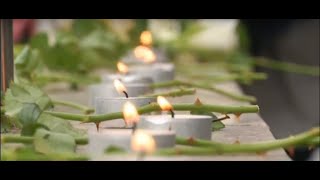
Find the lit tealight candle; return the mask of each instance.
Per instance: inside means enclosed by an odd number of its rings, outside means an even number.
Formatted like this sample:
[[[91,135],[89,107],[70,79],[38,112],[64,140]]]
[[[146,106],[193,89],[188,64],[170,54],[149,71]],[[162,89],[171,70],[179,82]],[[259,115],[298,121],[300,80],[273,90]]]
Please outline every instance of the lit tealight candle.
[[[142,75],[148,77],[152,79],[154,83],[172,80],[174,79],[174,71],[175,69],[174,64],[165,62],[168,61],[168,58],[164,58],[164,54],[159,51],[151,47],[152,43],[152,36],[150,32],[148,31],[143,31],[140,37],[140,41],[141,45],[137,46],[133,51],[127,58],[123,58],[125,62],[132,64],[134,65],[130,66],[130,70],[132,74]]]
[[[128,95],[126,87],[124,86],[122,82],[121,82],[117,79],[115,80],[114,81],[114,86],[119,94],[124,93],[126,97],[127,99],[128,97]]]
[[[136,74],[130,74],[130,70],[128,66],[124,63],[120,61],[117,64],[118,73],[116,74],[108,74],[102,75],[102,80],[104,83],[108,83],[112,82],[116,79],[118,79],[125,83],[129,84],[136,83],[150,84],[153,82],[151,78],[142,75]]]
[[[130,52],[127,56],[123,58],[124,62],[132,64],[139,63],[145,63],[144,59],[151,62],[154,60],[150,59],[148,60],[148,57],[155,58],[156,57],[158,62],[168,62],[169,60],[164,51],[165,50],[160,49],[152,48],[152,44],[153,40],[152,35],[150,31],[143,31],[140,36],[140,45],[133,50],[135,51]],[[146,58],[147,56],[147,59],[144,58]]]
[[[154,91],[153,90],[148,84],[140,83],[129,84],[125,84],[117,79],[115,79],[112,84],[108,83],[106,84],[102,84],[90,85],[89,88],[89,104],[90,106],[94,106],[97,98],[103,98],[126,97],[136,97],[140,96],[144,94],[152,93]]]
[[[142,154],[147,153],[154,151],[155,147],[164,148],[173,147],[175,144],[175,132],[166,130],[164,131],[154,130],[150,130],[142,131],[137,129],[136,131],[134,126],[133,130],[124,128],[103,128],[98,131],[89,131],[89,152],[90,156],[95,157],[103,154],[108,147],[112,146],[116,146],[123,149],[128,151],[133,150]],[[125,121],[126,125],[132,125],[136,124],[139,120],[139,115],[137,110],[134,104],[129,101],[126,101],[123,106],[123,114]],[[150,145],[149,143],[149,137],[144,136],[144,134],[149,134],[153,137]]]
[[[131,141],[131,149],[136,152],[139,154],[137,155],[139,155],[137,160],[142,160],[145,154],[149,154],[153,153],[156,149],[156,144],[155,139],[152,137],[153,136],[146,131],[142,130],[137,130],[133,135]]]
[[[172,105],[171,105],[167,99],[162,96],[158,96],[157,98],[157,102],[162,110],[165,111],[170,111],[172,118],[174,118],[174,113]]]
[[[129,71],[129,69],[127,65],[120,61],[117,63],[117,68],[120,74],[124,74],[124,75],[128,73]]]
[[[150,31],[143,31],[140,36],[140,43],[145,46],[150,46],[152,45],[152,41],[153,41],[152,35]]]
[[[138,125],[138,128],[144,129],[148,129],[152,130],[156,129],[158,130],[169,129],[176,132],[176,135],[179,136],[190,138],[190,137],[194,138],[205,139],[209,140],[211,137],[212,129],[211,131],[212,118],[211,116],[201,115],[174,115],[173,110],[173,106],[163,97],[159,96],[157,99],[158,104],[163,111],[170,111],[172,116],[165,115],[161,115],[145,116],[141,117],[141,120]]]
[[[135,131],[136,124],[139,120],[139,115],[137,110],[135,106],[130,102],[128,101],[124,104],[123,109],[123,114],[126,126],[132,126],[132,124]]]
[[[154,83],[160,82],[169,81],[174,79],[174,75],[175,68],[174,64],[170,63],[158,62],[157,58],[153,51],[149,48],[144,46],[139,46],[135,48],[134,53],[137,58],[141,61],[143,62],[143,64],[139,64],[133,65],[130,66],[131,72],[133,74],[142,75],[151,78]]]

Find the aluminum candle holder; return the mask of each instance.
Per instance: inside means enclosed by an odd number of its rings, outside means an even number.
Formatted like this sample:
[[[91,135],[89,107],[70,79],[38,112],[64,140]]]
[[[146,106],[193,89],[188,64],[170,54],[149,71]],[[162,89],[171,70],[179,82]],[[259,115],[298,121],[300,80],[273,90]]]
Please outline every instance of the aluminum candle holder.
[[[130,66],[130,72],[133,74],[135,74],[151,78],[152,79],[154,83],[169,81],[173,80],[175,75],[175,68],[174,64],[170,63],[154,63],[150,64],[144,64],[134,65]]]
[[[144,62],[143,60],[138,58],[134,55],[133,51],[129,51],[126,56],[123,57],[122,60],[124,62],[127,64],[144,64]],[[169,62],[169,58],[168,57],[163,49],[154,48],[150,49],[153,51],[156,57],[156,61],[161,63],[165,62]]]
[[[144,106],[150,104],[148,103],[156,102],[156,98],[152,97],[128,97],[130,98],[122,97],[112,97],[108,98],[104,97],[96,97],[94,105],[95,111],[98,114],[102,114],[116,112],[122,112],[123,108],[123,105],[128,101],[132,102],[137,108],[140,107]]]
[[[112,83],[107,83],[103,84],[89,85],[89,104],[90,106],[94,106],[95,102],[95,99],[98,97],[122,97],[126,96],[123,94],[119,94]],[[136,97],[144,94],[148,94],[153,92],[153,90],[150,86],[149,84],[142,83],[138,84],[134,84],[128,83],[130,84],[125,84],[129,97]]]
[[[200,115],[185,115],[179,114],[172,118],[168,115],[158,115],[146,116],[142,116],[141,119],[138,124],[138,127],[142,129],[161,130],[168,130],[171,125],[171,130],[175,131],[177,136],[185,137],[189,138],[190,137],[202,139],[211,140],[211,134],[212,132],[211,127],[212,121],[212,117],[208,116]]]
[[[102,75],[102,82],[105,83],[111,83],[116,79],[118,79],[122,81],[123,83],[128,84],[152,84],[153,82],[151,78],[149,77],[145,77],[140,75],[134,74],[128,74],[124,75],[120,74],[104,74],[106,75]]]
[[[89,155],[94,157],[95,156],[100,156],[104,154],[107,148],[111,146],[122,148],[122,149],[127,151],[131,151],[131,145],[132,129],[102,129],[98,132],[90,132],[88,133],[89,141],[88,147]],[[153,137],[156,143],[156,147],[159,148],[169,148],[174,146],[175,144],[175,133],[172,131],[155,131],[151,130],[153,131],[148,131]]]

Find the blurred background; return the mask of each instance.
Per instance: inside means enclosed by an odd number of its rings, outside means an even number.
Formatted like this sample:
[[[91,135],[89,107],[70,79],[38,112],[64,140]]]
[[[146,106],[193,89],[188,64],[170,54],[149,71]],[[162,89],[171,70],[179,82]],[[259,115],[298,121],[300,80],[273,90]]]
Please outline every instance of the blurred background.
[[[136,32],[129,30],[135,26],[141,29],[147,28],[152,32],[155,39],[160,45],[173,47],[179,49],[189,49],[184,46],[181,48],[181,44],[187,44],[196,49],[205,49],[211,52],[223,52],[227,54],[240,49],[253,56],[262,56],[279,61],[296,63],[306,65],[319,66],[319,19],[265,19],[261,20],[239,19],[229,19],[227,20],[154,20],[136,21],[135,23],[131,20],[107,20],[103,22],[109,27],[108,34],[115,33],[118,40],[116,42],[114,36],[104,36],[101,38],[99,34],[85,37],[83,43],[84,47],[96,47],[108,49],[113,53],[112,45],[105,45],[93,40],[96,36],[99,38],[114,44],[119,41],[117,49],[121,49],[121,44],[130,44],[131,40],[129,36]],[[257,81],[253,83],[240,83],[242,88],[246,94],[250,94],[257,97],[259,106],[261,107],[261,115],[270,127],[272,132],[276,138],[283,138],[309,129],[314,126],[319,126],[319,76],[312,76],[279,71],[259,66],[253,66],[253,71],[268,73],[268,79],[261,81]],[[61,31],[66,32],[70,31],[81,37],[92,29],[99,29],[100,25],[86,21],[77,21],[77,24],[72,20],[67,19],[63,20],[50,20],[16,19],[14,22],[14,41],[17,46],[30,41],[37,33],[46,33],[49,45],[53,45],[58,42],[62,44],[66,44],[74,42],[73,36],[67,33],[60,33]],[[295,160],[306,160],[311,155],[309,149],[296,149],[293,158]],[[197,59],[202,59],[204,56],[200,53]],[[74,72],[81,72],[84,68],[80,68]],[[198,31],[196,27],[201,26],[202,30]],[[138,37],[139,29],[134,36]],[[55,68],[55,64],[48,64]],[[90,56],[94,52],[89,52]],[[19,51],[18,47],[15,52]]]

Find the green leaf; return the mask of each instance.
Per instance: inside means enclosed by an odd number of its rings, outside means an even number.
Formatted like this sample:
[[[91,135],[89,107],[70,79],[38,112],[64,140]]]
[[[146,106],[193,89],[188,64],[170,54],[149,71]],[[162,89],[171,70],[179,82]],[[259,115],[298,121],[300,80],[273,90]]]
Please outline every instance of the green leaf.
[[[225,125],[220,121],[216,121],[212,123],[212,131],[215,131],[225,128]]]
[[[21,135],[26,136],[34,136],[32,135],[36,132],[37,128],[43,128],[48,129],[45,125],[41,124],[38,123],[39,116],[40,116],[42,112],[37,104],[33,103],[24,103],[22,109],[19,114],[18,117],[19,120],[23,126],[22,128]]]
[[[22,51],[18,54],[14,61],[15,65],[18,67],[22,67],[26,66],[29,57],[31,53],[31,50],[29,46],[25,46]]]
[[[10,89],[13,96],[20,98],[25,98],[29,99],[31,94],[24,88],[22,86],[15,84],[12,83],[10,86]]]
[[[10,117],[15,117],[19,114],[23,107],[24,103],[34,103],[38,105],[41,111],[46,110],[52,107],[52,103],[49,97],[42,90],[37,87],[25,84],[18,84],[12,83],[9,89],[6,91],[4,100],[4,104],[5,114]]]
[[[30,43],[30,45],[32,48],[45,49],[49,47],[48,40],[48,35],[45,33],[39,33],[37,34],[31,38]]]
[[[79,39],[71,32],[57,32],[56,39],[56,44],[65,45],[73,45],[71,44],[76,45],[78,43]]]
[[[19,128],[22,127],[22,126],[18,120],[14,118],[7,118],[9,117],[3,114],[1,114],[1,121],[0,119],[1,125],[0,124],[1,128],[1,133],[5,133],[9,132],[12,128],[17,127]]]
[[[85,19],[75,19],[74,21],[73,19],[72,29],[74,32],[78,37],[82,37],[87,35],[93,31],[98,30],[104,30],[106,27],[103,22],[104,21],[99,20]]]
[[[23,107],[18,116],[19,120],[22,124],[23,126],[27,125],[31,125],[36,124],[37,121],[41,113],[41,111],[38,105],[34,103],[23,103]]]
[[[43,113],[38,120],[38,124],[39,123],[49,128],[51,132],[63,133],[66,134],[70,135],[75,138],[80,138],[85,136],[86,135],[86,131],[84,130],[77,129],[72,126],[69,121],[64,120],[57,117],[52,116],[48,114]]]
[[[63,153],[71,153],[75,152],[76,144],[75,140],[71,135],[53,132],[48,131],[43,129],[38,129],[35,134],[34,137],[34,147],[36,151],[44,154]]]
[[[80,41],[80,46],[83,48],[91,48],[102,49],[106,50],[111,51],[115,50],[116,39],[115,36],[109,33],[109,34],[105,32],[101,31],[93,31],[93,32],[89,34]]]
[[[21,132],[21,135],[24,136],[33,136],[37,129],[37,128],[41,127],[37,124],[25,124],[27,125],[23,125]]]
[[[39,66],[40,61],[40,57],[39,50],[37,49],[32,49],[28,46],[25,46],[25,47],[21,52],[15,59],[15,63],[16,69],[18,72],[17,74],[21,75],[23,73],[27,73],[29,74],[34,73],[35,69]]]
[[[105,149],[105,153],[110,154],[114,154],[126,152],[123,148],[116,146],[111,145],[110,147],[109,145],[109,147]]]

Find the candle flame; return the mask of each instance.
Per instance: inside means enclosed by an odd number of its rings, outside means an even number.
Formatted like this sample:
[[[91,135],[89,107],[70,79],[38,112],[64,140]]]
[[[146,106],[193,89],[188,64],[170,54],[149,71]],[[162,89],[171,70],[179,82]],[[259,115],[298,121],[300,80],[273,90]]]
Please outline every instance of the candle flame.
[[[128,101],[124,104],[123,109],[123,115],[126,125],[133,125],[133,124],[138,122],[140,118],[137,110],[135,106],[130,102]]]
[[[122,94],[123,92],[127,92],[127,90],[123,83],[119,80],[117,79],[115,79],[114,82],[114,86],[119,94]]]
[[[151,45],[153,40],[152,39],[152,35],[150,31],[143,31],[140,36],[140,43],[145,46],[149,46]]]
[[[137,130],[136,130],[132,137],[131,142],[131,149],[136,152],[140,152],[149,154],[155,151],[156,149],[156,143],[152,135],[151,135],[146,131],[139,129]]]
[[[120,61],[117,63],[117,68],[120,73],[123,74],[127,74],[129,70],[127,65],[124,63]]]
[[[172,105],[171,105],[167,99],[162,96],[158,96],[157,98],[157,102],[162,110],[165,111],[169,111],[173,109]]]
[[[155,61],[156,60],[156,56],[155,54],[150,48],[140,45],[141,46],[137,46],[134,50],[134,54],[136,58],[140,59],[144,62],[147,63],[151,63]]]

